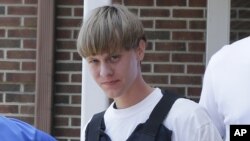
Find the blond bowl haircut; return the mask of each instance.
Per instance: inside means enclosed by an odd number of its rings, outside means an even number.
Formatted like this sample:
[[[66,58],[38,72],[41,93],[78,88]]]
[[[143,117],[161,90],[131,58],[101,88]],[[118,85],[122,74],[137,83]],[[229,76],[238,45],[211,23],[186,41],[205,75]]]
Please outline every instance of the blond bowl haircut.
[[[142,25],[141,21],[124,6],[116,4],[112,4],[114,5],[105,6],[94,9],[88,19],[83,24],[80,30],[77,41],[77,49],[80,55],[85,58],[94,55],[105,53],[111,54],[124,49],[129,50],[133,48],[137,48],[140,40],[142,39],[146,41],[143,25]]]

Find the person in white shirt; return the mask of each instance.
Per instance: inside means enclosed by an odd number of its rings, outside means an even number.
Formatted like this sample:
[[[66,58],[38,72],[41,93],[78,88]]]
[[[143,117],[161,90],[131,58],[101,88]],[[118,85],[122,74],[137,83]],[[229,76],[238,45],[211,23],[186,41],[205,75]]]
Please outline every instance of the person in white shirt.
[[[77,41],[77,47],[79,54],[87,60],[90,71],[94,79],[110,99],[111,97],[114,101],[106,111],[101,125],[104,124],[105,128],[101,128],[97,130],[97,138],[104,138],[105,141],[134,141],[133,136],[138,125],[146,122],[154,108],[163,97],[169,98],[168,95],[163,95],[159,88],[153,88],[144,81],[141,70],[141,62],[144,56],[146,45],[146,39],[143,26],[139,19],[125,7],[121,5],[115,4],[97,8],[93,11],[86,22],[82,26]],[[172,141],[220,141],[222,140],[217,130],[211,121],[205,110],[195,102],[184,98],[179,98],[174,103],[165,119],[162,123],[164,131],[163,135],[167,129],[172,131],[171,138]],[[87,124],[85,141],[95,141],[90,139],[88,135],[93,133]],[[157,136],[156,141],[161,141]],[[89,122],[92,123],[93,119]]]
[[[230,125],[235,124],[250,124],[250,67],[250,37],[246,37],[229,45],[226,45],[213,55],[209,62],[205,72],[201,96],[199,103],[203,108],[204,106],[212,120],[218,129],[222,137],[225,141],[229,141],[230,134],[229,131]]]

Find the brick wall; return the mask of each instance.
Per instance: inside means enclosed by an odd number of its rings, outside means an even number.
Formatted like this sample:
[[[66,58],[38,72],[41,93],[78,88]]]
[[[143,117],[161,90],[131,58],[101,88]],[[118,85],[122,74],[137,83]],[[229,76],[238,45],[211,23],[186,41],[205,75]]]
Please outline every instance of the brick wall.
[[[113,2],[124,4],[126,6],[140,18],[144,25],[149,42],[144,60],[142,66],[143,75],[146,81],[153,86],[172,89],[192,99],[198,101],[201,89],[202,77],[204,72],[205,54],[206,10],[206,0],[113,0]],[[37,0],[0,0],[0,113],[9,116],[17,117],[34,125],[34,104],[36,92],[35,86],[36,64],[36,39],[37,17]],[[53,134],[59,141],[80,141],[81,84],[81,59],[77,53],[75,41],[82,21],[83,0],[56,0],[55,23],[56,21],[55,34],[55,72],[54,93]],[[249,4],[248,0],[239,0],[244,2],[242,6],[237,0],[232,0],[231,40],[235,40],[244,36],[249,35],[249,14],[241,14],[244,13],[249,13]]]
[[[34,110],[35,88],[36,56],[36,31],[37,9],[37,0],[28,1],[30,0],[1,0],[0,3],[0,113],[9,116],[16,117],[32,124],[34,123]]]
[[[81,70],[82,65],[81,59],[77,52],[76,47],[76,39],[78,34],[79,28],[82,22],[83,10],[83,0],[57,0],[56,3],[56,50],[55,57],[56,61],[55,66],[55,89],[54,106],[55,110],[54,121],[54,135],[61,141],[74,141],[79,140],[80,136],[81,102]]]
[[[231,13],[230,34],[230,41],[233,42],[235,41],[243,38],[250,35],[250,1],[248,0],[231,0]]]

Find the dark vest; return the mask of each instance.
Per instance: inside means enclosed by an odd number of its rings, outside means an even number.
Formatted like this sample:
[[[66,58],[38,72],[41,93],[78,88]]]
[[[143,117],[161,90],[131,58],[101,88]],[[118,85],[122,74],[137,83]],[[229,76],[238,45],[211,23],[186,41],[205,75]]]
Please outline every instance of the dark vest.
[[[161,99],[154,108],[146,122],[142,124],[139,124],[126,141],[171,141],[171,137],[172,133],[173,132],[168,129],[162,124],[173,104],[173,103],[180,97],[175,94],[167,91],[162,91],[163,95]],[[105,129],[104,116],[105,111],[102,112],[94,115],[93,117],[87,126],[85,136],[85,141],[111,141],[110,137],[105,133]]]

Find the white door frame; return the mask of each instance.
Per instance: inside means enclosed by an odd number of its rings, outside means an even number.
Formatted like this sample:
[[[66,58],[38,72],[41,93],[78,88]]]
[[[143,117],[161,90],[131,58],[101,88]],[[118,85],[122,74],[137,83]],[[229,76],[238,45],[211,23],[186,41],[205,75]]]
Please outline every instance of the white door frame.
[[[230,14],[231,4],[231,0],[207,0],[207,17],[206,44],[206,63],[207,65],[212,55],[216,52],[223,46],[227,44],[229,44],[230,26]]]

